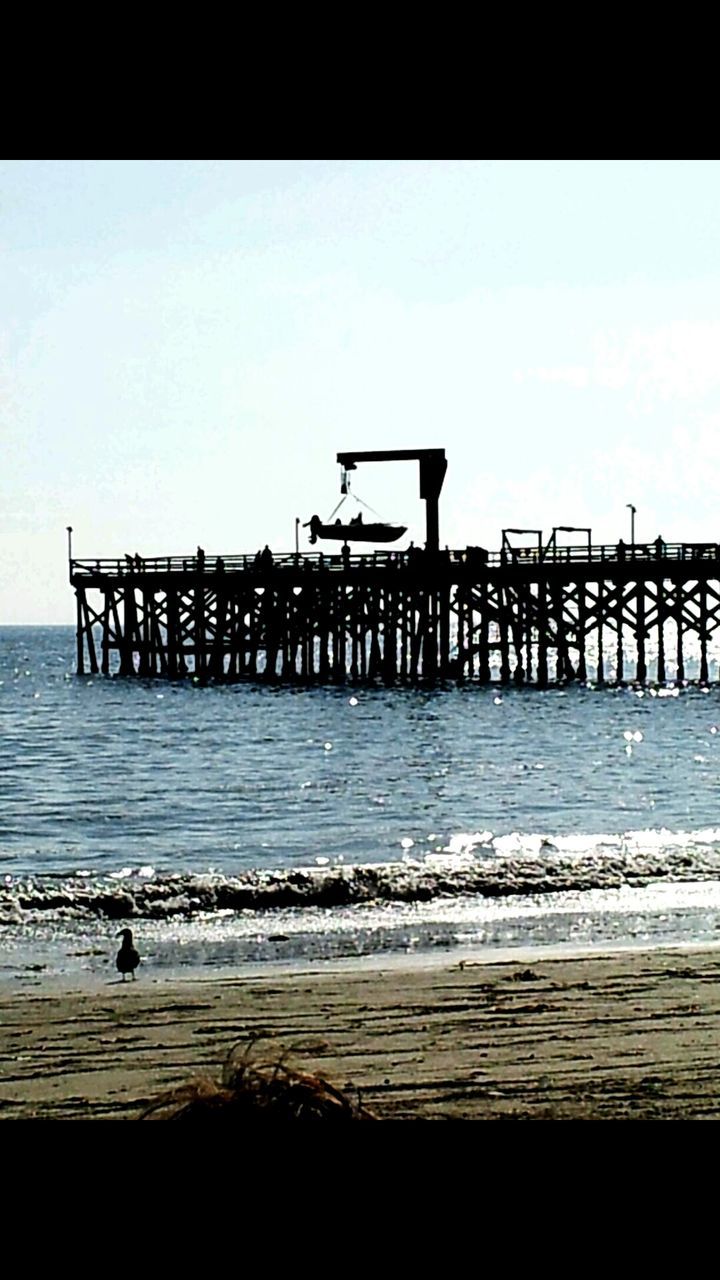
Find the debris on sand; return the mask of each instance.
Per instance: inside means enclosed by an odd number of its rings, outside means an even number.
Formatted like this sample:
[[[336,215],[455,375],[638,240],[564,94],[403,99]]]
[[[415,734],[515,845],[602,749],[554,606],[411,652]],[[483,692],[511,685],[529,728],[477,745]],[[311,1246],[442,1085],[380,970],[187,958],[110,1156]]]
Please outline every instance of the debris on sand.
[[[167,1091],[148,1106],[140,1118],[207,1121],[234,1121],[271,1119],[328,1120],[373,1120],[379,1118],[362,1105],[359,1094],[355,1100],[318,1075],[300,1071],[287,1065],[286,1055],[273,1059],[253,1061],[254,1043],[242,1049],[237,1045],[229,1054],[219,1082],[204,1077]]]

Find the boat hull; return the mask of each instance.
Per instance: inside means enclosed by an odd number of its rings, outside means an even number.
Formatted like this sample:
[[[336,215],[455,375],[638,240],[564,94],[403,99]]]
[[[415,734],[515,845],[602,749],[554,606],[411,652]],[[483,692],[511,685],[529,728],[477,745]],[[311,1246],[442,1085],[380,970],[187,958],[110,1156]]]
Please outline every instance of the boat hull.
[[[321,522],[318,517],[313,517],[309,523],[310,531],[310,541],[312,545],[319,539],[346,542],[357,542],[388,543],[396,541],[407,532],[407,527],[380,523],[369,524],[361,523],[342,524],[338,522],[326,525]]]

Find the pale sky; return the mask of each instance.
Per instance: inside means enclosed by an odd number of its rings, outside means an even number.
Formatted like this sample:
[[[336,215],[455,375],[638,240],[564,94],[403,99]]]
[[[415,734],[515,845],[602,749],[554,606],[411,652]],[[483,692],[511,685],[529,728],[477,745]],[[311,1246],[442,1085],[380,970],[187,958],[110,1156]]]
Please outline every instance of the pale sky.
[[[720,164],[702,161],[0,161],[0,623],[72,623],[75,599],[67,581],[65,525],[72,524],[78,557],[186,554],[202,543],[208,555],[294,549],[295,517],[328,516],[339,499],[338,449],[445,447],[449,465],[440,506],[440,544],[499,546],[502,526],[590,525],[596,542],[629,538],[629,502],[635,503],[637,540],[720,540],[718,433],[720,426]],[[358,467],[354,487],[385,519],[403,521],[417,544],[424,541],[424,515],[415,463]]]

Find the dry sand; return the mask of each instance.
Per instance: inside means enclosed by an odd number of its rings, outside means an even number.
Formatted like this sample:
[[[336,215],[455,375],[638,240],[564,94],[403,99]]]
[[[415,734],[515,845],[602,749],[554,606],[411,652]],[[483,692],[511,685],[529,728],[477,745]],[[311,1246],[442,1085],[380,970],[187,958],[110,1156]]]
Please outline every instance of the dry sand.
[[[337,1085],[361,1090],[363,1102],[383,1118],[708,1118],[720,1116],[720,951],[669,950],[505,963],[445,960],[432,966],[301,972],[245,977],[155,981],[146,973],[135,983],[103,983],[80,991],[47,986],[0,988],[0,1118],[134,1118],[161,1090],[205,1072],[216,1075],[229,1048],[263,1035],[268,1052],[293,1049],[295,1065],[322,1073]]]

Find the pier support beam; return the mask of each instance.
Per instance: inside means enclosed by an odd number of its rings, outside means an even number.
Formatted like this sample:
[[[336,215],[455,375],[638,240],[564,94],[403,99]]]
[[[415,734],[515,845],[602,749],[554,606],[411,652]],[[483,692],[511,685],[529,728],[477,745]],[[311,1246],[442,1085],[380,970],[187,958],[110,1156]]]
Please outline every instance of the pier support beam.
[[[458,554],[430,562],[368,558],[352,566],[319,562],[304,568],[289,566],[263,573],[251,567],[239,572],[159,569],[153,574],[123,561],[112,574],[98,563],[73,579],[76,597],[76,649],[78,673],[178,679],[186,675],[217,681],[244,679],[341,683],[345,680],[422,683],[452,678],[486,683],[498,674],[502,685],[587,679],[588,662],[597,650],[597,682],[607,680],[606,635],[614,633],[617,681],[626,676],[625,636],[638,645],[634,677],[643,684],[654,669],[654,640],[657,626],[657,679],[667,679],[665,622],[675,623],[678,681],[685,680],[685,636],[690,635],[687,652],[697,653],[699,680],[709,681],[713,642],[720,627],[720,557],[696,560],[612,562],[582,564],[570,559],[513,563],[506,557],[491,565],[479,560],[475,577],[466,558]]]

